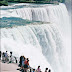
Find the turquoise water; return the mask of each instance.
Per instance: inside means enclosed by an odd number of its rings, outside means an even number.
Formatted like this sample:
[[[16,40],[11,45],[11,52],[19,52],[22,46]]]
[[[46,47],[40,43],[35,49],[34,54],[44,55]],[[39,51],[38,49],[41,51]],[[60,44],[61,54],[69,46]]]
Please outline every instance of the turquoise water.
[[[33,24],[38,23],[39,25],[40,21],[32,21],[19,18],[13,17],[2,17],[4,18],[0,18],[0,28],[9,27],[20,26],[24,25],[23,26],[31,24],[35,23]]]

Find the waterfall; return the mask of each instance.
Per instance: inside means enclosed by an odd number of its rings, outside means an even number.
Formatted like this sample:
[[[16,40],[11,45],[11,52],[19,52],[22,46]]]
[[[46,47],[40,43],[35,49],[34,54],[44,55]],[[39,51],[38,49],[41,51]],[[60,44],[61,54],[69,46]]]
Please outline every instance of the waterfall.
[[[30,59],[30,63],[31,67],[35,68],[39,65],[40,65],[43,72],[46,67],[51,68],[52,72],[63,72],[67,71],[66,72],[70,71],[69,69],[65,70],[66,69],[65,64],[66,66],[65,59],[68,59],[66,58],[65,57],[65,51],[68,50],[64,47],[63,43],[63,39],[64,37],[70,35],[70,29],[69,25],[70,26],[68,13],[66,8],[64,4],[60,3],[59,5],[48,5],[48,4],[36,6],[37,5],[31,5],[33,4],[29,5],[29,4],[21,6],[19,4],[17,5],[8,6],[6,9],[6,7],[2,7],[1,10],[1,18],[6,17],[16,17],[32,21],[37,21],[48,22],[45,24],[46,23],[41,24],[33,25],[32,24],[24,26],[23,24],[23,26],[19,26],[15,27],[13,25],[12,29],[11,27],[7,27],[1,28],[1,50],[4,51],[13,51],[14,55],[18,57],[22,55],[24,55]],[[68,35],[67,34],[68,32]],[[63,34],[63,37],[62,36]]]
[[[30,63],[31,63],[32,67],[35,66],[37,66],[37,64],[41,65],[43,69],[47,66],[50,67],[49,64],[53,67],[54,67],[55,70],[60,71],[61,71],[60,66],[61,68],[60,62],[62,63],[61,59],[62,59],[63,56],[61,54],[63,49],[61,48],[63,48],[62,45],[61,37],[58,31],[55,31],[59,29],[57,29],[55,24],[47,25],[48,24],[45,24],[41,25],[37,25],[23,26],[19,27],[7,28],[2,28],[1,31],[1,44],[2,48],[1,46],[2,51],[6,50],[8,51],[12,51],[16,53],[17,53],[18,50],[18,54],[19,56],[23,54],[27,57],[29,57],[31,61]],[[48,61],[49,63],[50,64],[46,63],[46,66],[44,63]],[[45,62],[45,57],[42,56],[46,56],[46,60]],[[38,63],[34,63],[36,60]],[[53,66],[54,62],[56,66]],[[55,68],[59,68],[58,70]],[[33,62],[34,64],[32,65]],[[26,49],[26,53],[25,51]],[[17,54],[16,55],[17,57]]]
[[[38,21],[49,22],[58,24],[58,25],[61,30],[62,31],[66,33],[68,31],[69,34],[69,25],[67,25],[71,23],[69,23],[69,19],[68,12],[65,5],[61,3],[58,5],[45,5],[42,7],[29,7],[15,8],[15,5],[13,9],[12,7],[14,6],[10,7],[12,8],[6,9],[3,7],[1,11],[1,18],[4,17],[19,17],[25,19],[31,20],[34,21]]]

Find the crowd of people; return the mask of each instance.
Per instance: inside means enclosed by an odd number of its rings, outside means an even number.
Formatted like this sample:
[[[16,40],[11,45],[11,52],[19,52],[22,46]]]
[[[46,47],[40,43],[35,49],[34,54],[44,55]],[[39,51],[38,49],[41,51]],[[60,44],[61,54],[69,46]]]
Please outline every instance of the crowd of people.
[[[17,64],[17,60],[16,57],[14,57],[13,58],[12,53],[11,51],[9,55],[7,51],[5,52],[1,52],[0,50],[0,60],[4,63],[12,63],[14,59]]]
[[[26,71],[29,70],[29,72],[42,72],[40,66],[37,67],[39,68],[35,69],[31,67],[30,68],[29,62],[29,58],[25,58],[25,56],[20,56],[19,67],[20,67],[20,71],[24,72],[28,72]],[[51,69],[46,68],[45,71],[46,72],[51,72]]]
[[[35,69],[31,67],[30,68],[29,62],[29,58],[25,58],[25,56],[20,56],[19,63],[19,65],[17,66],[21,67],[17,70],[20,70],[22,72],[42,72],[40,66],[39,66],[37,67],[39,68]],[[9,56],[6,50],[6,52],[1,52],[0,50],[0,60],[4,63],[9,62],[7,63],[12,63],[13,62],[12,60],[13,56],[12,58],[12,52],[10,52]],[[51,72],[51,69],[46,68],[45,71],[46,72]],[[15,56],[14,59],[15,57],[15,62],[18,63],[17,59],[16,58]]]

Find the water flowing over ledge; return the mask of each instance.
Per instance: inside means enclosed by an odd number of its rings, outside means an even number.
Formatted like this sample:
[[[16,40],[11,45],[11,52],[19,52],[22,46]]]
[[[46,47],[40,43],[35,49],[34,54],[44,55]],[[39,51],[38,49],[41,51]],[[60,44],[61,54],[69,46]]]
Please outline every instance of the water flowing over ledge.
[[[26,4],[22,5],[24,4],[19,5],[21,4],[16,4],[11,6],[5,7],[0,8],[5,10],[1,10],[1,18],[4,17],[19,17],[23,19],[26,19],[34,21],[40,21],[54,23],[58,24],[60,30],[66,33],[67,33],[67,30],[69,34],[69,26],[71,25],[67,25],[71,23],[69,23],[69,19],[68,12],[64,4],[60,3],[59,5],[50,5],[46,4],[40,5],[36,6],[38,5]],[[22,6],[22,8],[18,8],[21,7]]]

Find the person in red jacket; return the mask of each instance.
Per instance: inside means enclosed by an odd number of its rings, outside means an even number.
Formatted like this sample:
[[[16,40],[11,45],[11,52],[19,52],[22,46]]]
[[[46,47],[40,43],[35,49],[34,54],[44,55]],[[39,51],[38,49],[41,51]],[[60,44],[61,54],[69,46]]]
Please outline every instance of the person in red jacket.
[[[29,60],[25,60],[27,61],[24,61],[24,72],[28,72],[27,71],[29,64]]]

